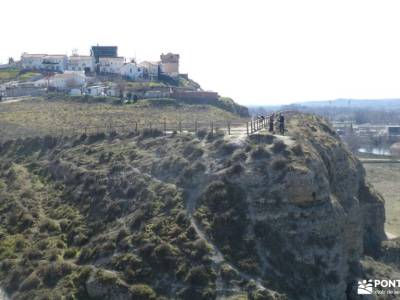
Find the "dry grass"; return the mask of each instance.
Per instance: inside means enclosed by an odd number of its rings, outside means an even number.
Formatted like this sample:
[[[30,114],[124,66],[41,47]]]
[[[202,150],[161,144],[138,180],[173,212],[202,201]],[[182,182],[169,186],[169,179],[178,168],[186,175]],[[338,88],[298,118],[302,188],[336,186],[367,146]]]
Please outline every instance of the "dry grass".
[[[42,135],[57,132],[70,132],[73,128],[77,130],[81,130],[85,127],[97,127],[114,126],[119,126],[134,122],[147,123],[151,122],[154,124],[165,118],[166,122],[170,123],[179,121],[192,123],[196,120],[206,123],[221,121],[242,121],[239,117],[231,113],[209,105],[182,105],[178,106],[172,105],[152,105],[149,101],[145,102],[144,101],[134,105],[116,105],[108,103],[83,103],[71,101],[57,100],[47,100],[40,98],[34,98],[18,102],[0,104],[0,138],[5,139],[29,136]]]
[[[386,219],[385,230],[389,233],[398,236],[400,235],[400,184],[399,186],[400,178],[400,164],[394,163],[375,163],[371,164],[364,164],[367,174],[367,180],[374,186],[376,190],[382,194],[385,200]]]

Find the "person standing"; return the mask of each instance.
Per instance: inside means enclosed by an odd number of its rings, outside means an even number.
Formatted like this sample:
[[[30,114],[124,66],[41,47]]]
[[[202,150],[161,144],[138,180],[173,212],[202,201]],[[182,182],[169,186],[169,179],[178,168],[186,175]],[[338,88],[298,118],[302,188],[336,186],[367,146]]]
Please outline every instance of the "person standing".
[[[274,130],[274,114],[272,113],[269,118],[269,132],[271,132],[271,134]]]
[[[284,135],[285,131],[285,118],[283,114],[280,114],[279,119],[279,128],[281,135]]]

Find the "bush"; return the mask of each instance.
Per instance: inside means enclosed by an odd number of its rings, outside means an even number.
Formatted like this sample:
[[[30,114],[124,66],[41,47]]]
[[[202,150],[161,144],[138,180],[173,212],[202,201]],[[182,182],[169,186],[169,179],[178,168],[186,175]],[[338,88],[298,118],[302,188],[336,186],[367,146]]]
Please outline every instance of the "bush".
[[[275,158],[272,162],[272,168],[276,171],[282,170],[287,166],[288,162],[286,159],[282,158]]]
[[[105,133],[99,133],[95,134],[90,134],[88,137],[88,143],[90,144],[94,143],[98,141],[104,140],[106,137]]]
[[[160,130],[156,128],[154,129],[146,128],[141,131],[138,139],[141,140],[145,139],[150,138],[158,137],[163,135],[163,131]]]
[[[196,136],[200,139],[202,140],[207,134],[207,130],[205,129],[200,129],[202,130],[198,130],[196,133]]]
[[[253,159],[266,159],[270,158],[271,155],[270,154],[263,146],[257,146],[250,154]]]
[[[299,144],[298,144],[291,149],[293,153],[297,156],[299,156],[299,157],[304,155],[304,152],[302,146]]]
[[[132,299],[139,300],[152,300],[156,299],[156,294],[152,288],[145,284],[135,284],[130,287],[130,291],[132,295]]]
[[[56,285],[59,280],[63,277],[69,274],[73,271],[74,267],[72,264],[65,262],[54,262],[52,263],[43,265],[40,270],[39,273],[43,279],[43,281],[46,285],[51,287]]]
[[[30,249],[25,253],[26,257],[30,260],[37,260],[41,258],[42,257],[42,253],[38,249],[32,248],[34,249]]]
[[[46,232],[44,231],[51,232],[57,232],[61,231],[60,225],[56,222],[53,220],[46,218],[48,219],[43,220],[39,227],[41,232]]]
[[[81,250],[78,260],[79,263],[85,263],[89,261],[93,256],[93,250],[91,248],[87,247],[86,247]]]
[[[287,146],[286,145],[283,141],[279,140],[277,141],[273,144],[272,149],[274,153],[279,153],[286,149]]]
[[[243,172],[245,168],[239,163],[238,163],[236,164],[235,164],[229,169],[228,173],[231,175],[239,175]]]
[[[202,265],[198,266],[192,267],[187,276],[186,281],[193,285],[198,286],[202,286],[207,285],[209,281],[212,277],[211,270]]]
[[[40,279],[35,273],[31,273],[21,284],[19,288],[20,291],[24,291],[31,290],[36,288],[41,284],[41,280]]]
[[[75,257],[77,253],[77,250],[74,248],[69,248],[65,250],[63,257],[66,259],[70,259]]]

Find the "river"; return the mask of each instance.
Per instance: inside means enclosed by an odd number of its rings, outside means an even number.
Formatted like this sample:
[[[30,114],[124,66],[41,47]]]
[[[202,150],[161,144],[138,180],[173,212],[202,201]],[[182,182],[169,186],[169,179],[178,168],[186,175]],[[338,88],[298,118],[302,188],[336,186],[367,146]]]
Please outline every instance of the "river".
[[[358,149],[358,152],[365,154],[370,154],[386,156],[390,156],[391,154],[390,149],[386,148],[362,148]]]

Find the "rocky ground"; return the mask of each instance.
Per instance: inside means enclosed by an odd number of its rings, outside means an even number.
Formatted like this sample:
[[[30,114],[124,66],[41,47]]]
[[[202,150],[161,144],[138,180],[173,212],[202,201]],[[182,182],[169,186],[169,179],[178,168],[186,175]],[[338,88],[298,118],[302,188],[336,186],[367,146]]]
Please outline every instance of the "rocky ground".
[[[65,138],[30,138],[0,144],[0,284],[13,299],[103,299],[356,299],[355,286],[357,280],[366,276],[395,276],[399,266],[398,242],[387,242],[384,231],[384,200],[365,181],[365,172],[359,161],[349,152],[326,122],[312,115],[299,114],[289,117],[288,136],[283,137],[262,132],[248,137],[242,135],[230,137],[221,133],[173,134],[164,135],[156,130],[146,130],[138,134],[103,134]]]

